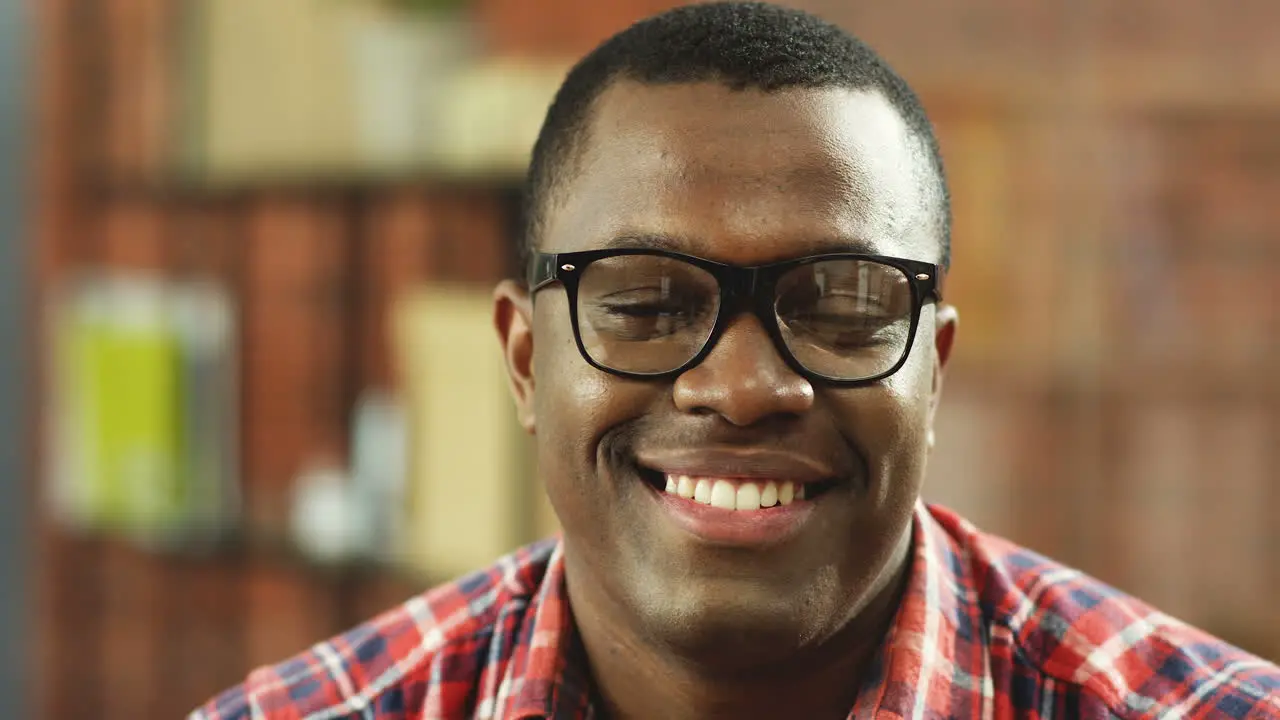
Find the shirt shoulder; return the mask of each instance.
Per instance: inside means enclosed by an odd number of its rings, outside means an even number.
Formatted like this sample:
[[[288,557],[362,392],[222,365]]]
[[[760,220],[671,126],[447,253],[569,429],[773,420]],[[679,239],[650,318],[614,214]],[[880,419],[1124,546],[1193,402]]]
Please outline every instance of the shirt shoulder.
[[[955,514],[940,508],[929,508],[932,515],[956,541],[969,566],[993,645],[1007,644],[1009,672],[1022,678],[1032,672],[1057,684],[1077,688],[1083,701],[1114,717],[1246,718],[1250,720],[1280,720],[1280,667],[1176,619],[1096,579],[1004,539],[980,531]],[[1002,648],[992,647],[995,656]]]
[[[339,636],[320,643],[294,657],[274,665],[254,669],[241,685],[228,689],[189,715],[188,720],[328,719],[401,717],[405,709],[433,706],[452,717],[461,714],[474,699],[481,676],[500,674],[514,644],[503,640],[517,633],[537,592],[557,541],[545,540],[512,552],[490,567],[428,591]],[[494,645],[501,644],[504,652],[491,653]]]

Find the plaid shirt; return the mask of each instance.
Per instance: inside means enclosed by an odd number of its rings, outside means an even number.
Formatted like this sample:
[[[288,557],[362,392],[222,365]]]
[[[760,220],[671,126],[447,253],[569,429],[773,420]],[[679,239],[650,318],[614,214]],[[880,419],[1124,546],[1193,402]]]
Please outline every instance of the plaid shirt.
[[[1280,669],[1173,619],[1097,581],[1001,539],[981,533],[953,513],[921,503],[914,524],[914,558],[908,590],[871,673],[865,679],[850,718],[1236,718],[1280,720]],[[271,719],[590,718],[593,695],[565,595],[561,545],[545,540],[502,559],[491,568],[425,594],[355,630],[280,665],[253,671],[245,684],[227,692],[190,716],[191,720]]]

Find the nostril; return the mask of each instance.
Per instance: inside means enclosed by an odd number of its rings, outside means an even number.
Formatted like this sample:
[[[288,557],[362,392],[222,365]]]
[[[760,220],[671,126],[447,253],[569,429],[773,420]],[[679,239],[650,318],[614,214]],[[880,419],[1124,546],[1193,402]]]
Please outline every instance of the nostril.
[[[685,412],[700,414],[715,413],[738,426],[752,425],[766,417],[774,415],[800,415],[812,407],[815,394],[812,384],[789,365],[753,316],[734,322],[717,344],[700,363],[677,377],[673,388],[676,407]]]

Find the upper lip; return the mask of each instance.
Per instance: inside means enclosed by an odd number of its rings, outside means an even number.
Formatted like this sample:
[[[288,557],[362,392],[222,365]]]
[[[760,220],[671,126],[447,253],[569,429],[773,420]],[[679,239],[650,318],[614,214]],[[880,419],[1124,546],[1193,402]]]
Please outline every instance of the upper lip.
[[[807,483],[819,482],[835,477],[836,473],[829,464],[799,453],[773,449],[751,448],[691,448],[642,451],[636,453],[636,460],[642,466],[671,475],[685,475],[693,477],[710,477],[768,479]]]

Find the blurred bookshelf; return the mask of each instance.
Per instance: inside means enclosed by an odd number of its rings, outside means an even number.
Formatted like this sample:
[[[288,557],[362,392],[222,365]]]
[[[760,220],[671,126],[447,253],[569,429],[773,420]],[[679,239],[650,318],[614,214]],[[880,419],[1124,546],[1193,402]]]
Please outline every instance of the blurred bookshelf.
[[[351,58],[357,24],[398,48],[398,32],[423,20],[372,14],[373,3],[302,0],[43,0],[35,5],[38,54],[33,253],[39,347],[30,382],[41,394],[31,425],[46,429],[36,452],[39,544],[35,605],[42,717],[173,718],[257,666],[290,656],[518,543],[554,529],[520,433],[502,426],[510,413],[485,315],[491,283],[512,273],[523,161],[565,63],[629,21],[674,3],[478,0],[438,24],[473,40],[424,60],[419,46],[387,59]],[[1261,4],[1230,18],[1238,30],[1195,46],[1196,12],[1143,0],[1125,12],[1160,20],[1139,42],[1126,40],[1119,11],[992,2],[967,7],[932,1],[858,5],[804,2],[873,41],[919,88],[941,135],[955,200],[955,268],[948,291],[963,320],[925,495],[956,507],[983,526],[1073,564],[1268,657],[1280,657],[1280,530],[1271,515],[1280,504],[1280,296],[1280,203],[1280,91],[1264,81],[1280,74],[1280,60],[1256,30],[1280,23],[1277,11]],[[395,108],[362,117],[368,97],[411,94],[368,86],[357,66],[400,59],[444,69],[429,84],[431,117],[395,127]],[[104,457],[125,442],[152,447],[141,472],[137,459],[59,471],[76,458]],[[119,474],[176,480],[174,495],[141,494]],[[64,353],[55,338],[89,350]]]
[[[555,529],[532,481],[526,448],[511,414],[489,317],[491,285],[513,272],[525,138],[511,122],[540,117],[562,67],[472,60],[449,71],[435,89],[436,113],[396,146],[367,148],[351,113],[358,87],[342,82],[338,26],[318,31],[344,4],[142,0],[84,3],[54,1],[38,6],[41,53],[38,112],[45,124],[34,168],[41,203],[35,243],[40,404],[38,618],[40,705],[44,718],[176,718],[258,665],[280,660],[397,605],[424,589]],[[392,34],[397,23],[421,29],[422,17],[375,17]],[[429,57],[407,81],[421,80],[440,64]],[[306,66],[306,57],[330,58],[332,73]],[[228,36],[247,20],[260,32]],[[432,148],[422,136],[449,138]]]

